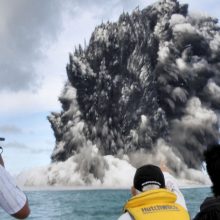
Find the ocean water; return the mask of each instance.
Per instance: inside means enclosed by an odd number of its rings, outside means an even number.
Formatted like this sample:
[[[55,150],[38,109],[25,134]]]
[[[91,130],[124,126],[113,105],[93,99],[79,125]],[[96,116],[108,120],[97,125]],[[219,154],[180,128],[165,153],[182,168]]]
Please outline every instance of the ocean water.
[[[129,190],[115,190],[68,190],[56,191],[52,190],[48,191],[30,191],[26,192],[27,196],[28,196],[31,209],[31,215],[26,219],[35,220],[115,220],[119,217],[122,212],[123,205],[130,196]],[[188,189],[182,189],[183,194],[184,194],[191,217],[195,215],[198,210],[201,203],[206,196],[210,196],[211,192],[209,188],[192,188]],[[13,218],[4,213],[1,209],[0,212],[0,220],[12,220]]]

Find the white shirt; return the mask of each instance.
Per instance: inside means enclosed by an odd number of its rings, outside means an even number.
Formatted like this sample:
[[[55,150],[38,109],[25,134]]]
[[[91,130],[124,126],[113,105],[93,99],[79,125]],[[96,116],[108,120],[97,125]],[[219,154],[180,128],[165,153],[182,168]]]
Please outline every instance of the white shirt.
[[[186,209],[187,211],[187,209],[184,197],[179,188],[176,180],[172,175],[167,172],[163,172],[165,180],[165,184],[167,189],[176,194],[177,198],[176,203],[180,205]],[[131,216],[130,216],[128,212],[127,212],[123,214],[117,219],[120,220],[133,220]]]
[[[177,198],[176,203],[180,205],[187,210],[187,209],[184,197],[180,190],[178,186],[178,184],[176,180],[171,174],[167,172],[163,172],[165,180],[165,185],[167,189],[176,194]]]
[[[25,204],[27,199],[25,195],[16,185],[13,179],[10,175],[5,169],[4,167],[0,165],[0,207],[2,207],[7,213],[11,215],[16,213],[23,208]]]

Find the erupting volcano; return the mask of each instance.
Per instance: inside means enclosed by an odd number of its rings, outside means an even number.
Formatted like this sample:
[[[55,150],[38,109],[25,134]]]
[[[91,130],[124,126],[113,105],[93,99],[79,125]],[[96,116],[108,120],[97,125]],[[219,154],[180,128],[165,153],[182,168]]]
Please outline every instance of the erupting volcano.
[[[111,22],[103,23],[94,29],[89,44],[83,48],[79,46],[70,57],[67,69],[68,80],[59,99],[62,105],[62,111],[58,113],[53,113],[48,117],[56,138],[56,145],[51,157],[53,162],[64,161],[75,155],[74,161],[78,164],[77,169],[83,174],[91,174],[100,179],[104,176],[104,171],[108,166],[103,158],[106,154],[121,158],[127,156],[127,160],[134,166],[139,165],[138,158],[135,154],[139,152],[143,155],[153,154],[160,149],[160,143],[166,146],[166,150],[173,153],[188,167],[198,169],[202,160],[202,153],[208,143],[218,143],[219,137],[218,112],[220,107],[220,29],[217,19],[207,16],[189,13],[187,5],[181,5],[177,0],[163,0],[142,10],[135,9],[131,15],[124,13],[120,16],[118,22]],[[176,171],[176,163],[169,158],[169,152],[166,158],[171,168]],[[83,152],[87,157],[79,155]]]

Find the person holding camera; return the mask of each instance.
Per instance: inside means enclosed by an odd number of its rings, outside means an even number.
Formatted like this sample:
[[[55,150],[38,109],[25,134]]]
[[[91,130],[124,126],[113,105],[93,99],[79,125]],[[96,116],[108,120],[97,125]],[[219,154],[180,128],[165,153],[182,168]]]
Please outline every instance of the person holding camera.
[[[28,217],[30,213],[30,210],[27,197],[26,196],[21,189],[19,189],[11,176],[6,170],[4,166],[4,162],[2,157],[0,153],[0,207],[6,212],[15,218],[20,219],[24,219]],[[1,152],[2,151],[2,147],[0,147]],[[2,137],[1,140],[5,140]]]

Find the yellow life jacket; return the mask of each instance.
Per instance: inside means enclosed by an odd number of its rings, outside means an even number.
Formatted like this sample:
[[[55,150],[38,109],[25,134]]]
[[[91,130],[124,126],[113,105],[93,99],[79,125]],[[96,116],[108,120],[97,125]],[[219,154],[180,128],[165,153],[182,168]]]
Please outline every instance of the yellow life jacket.
[[[180,205],[176,203],[175,203],[177,198],[175,194],[166,189],[157,189],[155,190],[150,190],[137,195],[137,196],[132,197],[125,205],[123,210],[129,212],[132,217],[136,220],[190,220],[190,217],[188,211]]]

